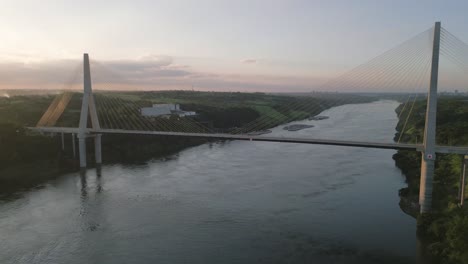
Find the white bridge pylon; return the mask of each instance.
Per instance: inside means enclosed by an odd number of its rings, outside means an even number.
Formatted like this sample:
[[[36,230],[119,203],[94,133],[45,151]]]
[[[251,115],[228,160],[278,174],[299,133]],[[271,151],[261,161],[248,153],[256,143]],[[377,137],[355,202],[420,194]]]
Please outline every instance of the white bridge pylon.
[[[101,134],[89,134],[87,124],[88,126],[88,117],[92,118],[91,119],[91,124],[92,128],[96,130],[100,130],[100,126],[95,103],[94,96],[92,92],[92,88],[90,68],[89,57],[86,52],[83,56],[83,66],[84,84],[83,82],[84,92],[82,102],[79,126],[78,134],[79,144],[79,153],[80,167],[85,169],[87,165],[86,158],[86,137],[93,137],[95,145],[95,156],[96,164],[102,164]]]

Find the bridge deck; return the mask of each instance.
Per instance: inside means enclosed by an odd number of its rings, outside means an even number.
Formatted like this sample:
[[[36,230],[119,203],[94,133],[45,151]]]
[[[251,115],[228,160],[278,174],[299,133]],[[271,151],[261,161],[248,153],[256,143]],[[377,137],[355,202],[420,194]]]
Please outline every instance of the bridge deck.
[[[275,142],[308,144],[325,145],[345,146],[384,149],[396,149],[420,151],[423,149],[423,145],[415,144],[387,143],[374,142],[322,139],[303,138],[285,137],[279,137],[260,135],[242,135],[207,133],[193,133],[179,132],[157,131],[134,130],[112,129],[100,129],[98,130],[89,128],[86,133],[95,134],[121,134],[144,135],[176,136],[185,137],[211,138],[218,139],[239,140],[254,141]],[[33,131],[53,133],[79,133],[79,128],[56,127],[28,127]],[[441,153],[468,154],[468,147],[436,146],[436,152]]]

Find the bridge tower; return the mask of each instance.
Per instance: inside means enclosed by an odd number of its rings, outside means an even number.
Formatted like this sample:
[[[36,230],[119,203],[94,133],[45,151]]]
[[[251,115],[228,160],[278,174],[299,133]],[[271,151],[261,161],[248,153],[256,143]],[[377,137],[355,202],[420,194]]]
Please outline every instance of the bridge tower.
[[[98,165],[102,163],[101,138],[101,134],[96,134],[92,136],[87,132],[88,116],[90,116],[91,120],[91,124],[93,129],[99,130],[100,128],[99,120],[97,114],[94,97],[92,92],[92,88],[90,68],[89,57],[86,52],[83,56],[83,60],[84,90],[81,109],[78,137],[79,141],[79,152],[80,168],[86,168],[86,137],[94,137],[95,149],[95,158]]]
[[[435,152],[436,138],[436,124],[437,102],[437,92],[438,78],[439,60],[440,42],[441,22],[436,22],[434,27],[433,46],[429,91],[427,99],[427,104],[425,124],[424,139],[423,146],[421,167],[420,190],[419,197],[420,213],[426,213],[430,211],[432,206],[433,178],[434,176],[435,162],[436,156]]]

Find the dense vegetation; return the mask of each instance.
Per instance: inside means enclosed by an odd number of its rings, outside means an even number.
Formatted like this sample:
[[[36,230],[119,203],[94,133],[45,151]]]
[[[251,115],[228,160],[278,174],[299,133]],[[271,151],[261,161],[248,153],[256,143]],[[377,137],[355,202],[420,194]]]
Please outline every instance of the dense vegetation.
[[[418,232],[430,242],[429,250],[435,255],[443,258],[445,263],[468,263],[468,205],[461,209],[458,205],[458,195],[462,163],[462,156],[453,154],[439,154],[437,157],[434,184],[433,203],[434,211],[430,214],[418,217],[415,207],[418,201],[421,155],[420,153],[407,151],[399,151],[394,157],[397,164],[407,176],[408,188],[401,189],[402,209],[418,218]],[[468,103],[467,98],[454,97],[439,98],[437,122],[437,143],[441,145],[447,145],[468,146]],[[424,101],[417,101],[410,116],[408,109],[401,114],[397,130],[396,140],[401,137],[401,142],[421,143],[424,127],[424,117],[426,105]],[[402,113],[403,104],[396,111]]]
[[[95,95],[98,106],[98,113],[102,127],[113,128],[120,125],[124,128],[143,129],[144,124],[138,121],[141,117],[138,108],[158,103],[179,103],[184,110],[196,111],[199,115],[190,121],[208,126],[212,131],[224,131],[241,126],[258,118],[267,117],[263,128],[273,127],[289,120],[297,120],[322,111],[330,107],[348,102],[367,102],[373,99],[350,95],[347,101],[327,97],[285,96],[262,94],[197,92],[187,91],[166,91],[162,92],[102,92]],[[70,134],[65,137],[65,151],[61,150],[61,136],[44,136],[25,129],[26,126],[34,126],[56,95],[30,95],[24,96],[0,97],[0,195],[5,192],[34,186],[38,183],[76,166],[76,160],[71,159],[72,155]],[[136,163],[144,162],[152,158],[164,156],[207,141],[200,139],[165,137],[121,135],[105,135],[103,139],[104,162],[109,163],[117,162]],[[57,126],[78,127],[81,104],[81,94],[75,93],[65,111],[57,121]],[[171,120],[156,118],[152,122],[156,129],[165,130],[168,126],[161,125],[169,122],[184,130],[187,123],[177,119]],[[307,106],[308,111],[291,111],[287,105]],[[93,145],[90,140],[88,148],[89,161],[94,160]]]
[[[123,123],[132,115],[138,115],[137,108],[146,107],[160,103],[178,103],[184,111],[194,111],[198,114],[193,121],[204,125],[214,130],[226,130],[240,127],[259,118],[263,121],[256,129],[267,129],[290,121],[303,119],[319,113],[328,108],[346,103],[359,103],[372,101],[374,98],[351,95],[329,96],[318,95],[310,96],[297,96],[275,95],[260,93],[241,93],[237,92],[231,93],[202,92],[186,91],[167,91],[151,92],[134,92],[104,93],[96,94],[96,101],[100,104],[109,105],[109,108],[101,108],[99,112],[100,119],[105,120],[105,117],[117,112],[120,114],[109,123],[103,126],[111,127],[116,124]],[[164,120],[156,119],[155,124],[164,124]],[[78,112],[80,107],[76,106],[69,111]],[[178,124],[182,129],[186,128],[182,122]],[[164,125],[157,129],[165,130]],[[111,113],[105,113],[110,109]]]
[[[60,149],[58,144],[51,138],[38,135],[31,135],[23,126],[34,125],[42,113],[44,108],[51,100],[46,97],[16,96],[12,98],[0,97],[0,104],[0,195],[18,187],[33,186],[39,182],[41,178],[45,176],[49,177],[53,176],[58,168],[60,157]],[[46,170],[41,169],[46,167],[51,168]]]

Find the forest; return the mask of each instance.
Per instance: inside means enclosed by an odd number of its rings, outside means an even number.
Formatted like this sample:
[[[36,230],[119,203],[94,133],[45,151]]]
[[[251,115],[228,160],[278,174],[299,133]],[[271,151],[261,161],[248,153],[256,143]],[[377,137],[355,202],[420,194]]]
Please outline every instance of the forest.
[[[460,208],[459,201],[460,178],[462,167],[462,156],[454,154],[437,154],[433,198],[433,212],[426,215],[419,215],[414,206],[418,201],[421,156],[420,152],[404,151],[399,151],[393,156],[396,164],[406,176],[408,187],[400,190],[401,201],[400,205],[404,211],[418,218],[418,232],[425,240],[429,241],[429,252],[443,259],[443,263],[468,263],[468,207]],[[468,146],[468,102],[468,98],[456,97],[440,97],[438,102],[437,121],[437,145]],[[395,137],[396,141],[412,143],[421,143],[424,130],[426,104],[425,101],[416,101],[411,112],[407,110],[403,112],[404,104],[400,105],[396,110],[400,117]]]

